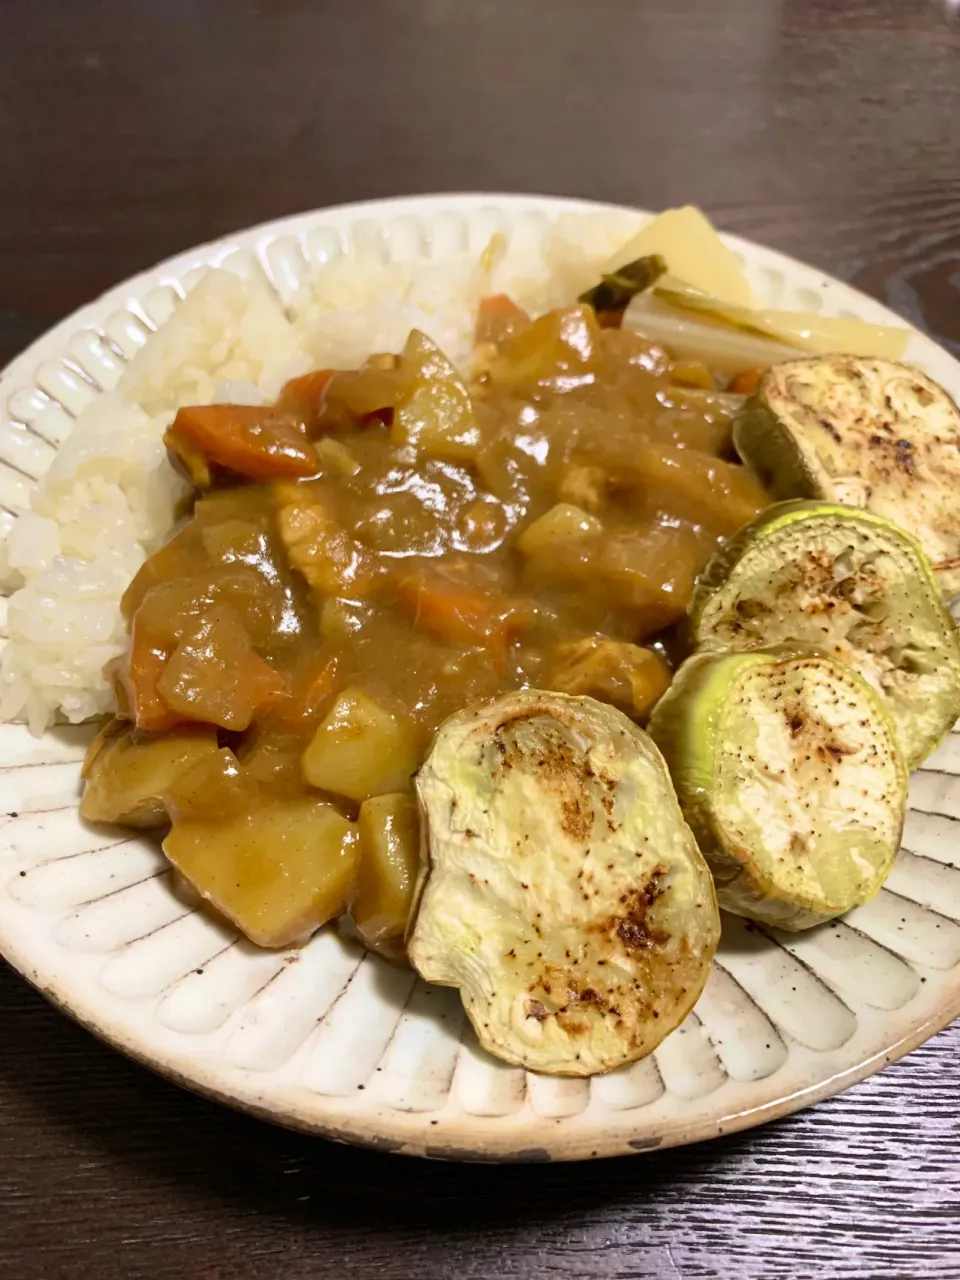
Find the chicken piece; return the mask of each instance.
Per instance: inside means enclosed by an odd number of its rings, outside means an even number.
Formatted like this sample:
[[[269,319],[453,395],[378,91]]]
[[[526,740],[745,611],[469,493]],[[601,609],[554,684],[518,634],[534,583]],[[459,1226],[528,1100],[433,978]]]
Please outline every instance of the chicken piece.
[[[558,495],[562,503],[573,505],[595,516],[603,507],[606,500],[607,476],[603,468],[595,465],[583,464],[575,464],[568,468],[560,483]]]
[[[619,627],[629,625],[637,638],[648,637],[679,620],[687,608],[701,560],[697,537],[690,528],[653,525],[640,529],[575,532],[547,540],[541,538],[542,522],[550,520],[552,512],[526,530],[519,545],[525,553],[524,584],[535,591],[545,585],[575,593],[581,609],[588,608],[591,625],[598,630],[607,630],[613,617]],[[526,554],[532,540],[536,554]],[[595,517],[587,518],[598,526]]]
[[[610,703],[634,717],[645,717],[670,685],[670,673],[665,663],[655,651],[632,644],[596,636],[556,646],[554,665],[547,682],[549,688],[566,694],[588,696]]]
[[[679,514],[690,523],[704,524],[718,534],[726,536],[734,533],[769,504],[769,499],[752,475],[742,466],[726,462],[690,448],[655,447],[645,446],[636,450],[625,462],[617,481],[625,489],[638,488],[645,493],[663,495],[675,515]]]
[[[274,487],[279,532],[291,564],[321,596],[361,597],[372,593],[378,574],[376,558],[349,534],[333,517],[315,490],[307,485],[279,484]]]

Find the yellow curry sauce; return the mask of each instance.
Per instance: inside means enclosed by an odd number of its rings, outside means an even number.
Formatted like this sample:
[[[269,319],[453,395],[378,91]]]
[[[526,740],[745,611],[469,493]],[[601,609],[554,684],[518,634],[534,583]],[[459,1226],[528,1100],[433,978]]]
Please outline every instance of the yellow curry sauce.
[[[199,490],[192,515],[137,573],[122,602],[132,647],[117,675],[120,714],[91,749],[82,811],[87,818],[171,827],[163,848],[186,877],[257,943],[281,946],[304,936],[348,906],[367,944],[389,949],[403,933],[419,849],[411,780],[442,720],[469,704],[524,686],[595,695],[642,720],[670,681],[660,652],[644,645],[683,616],[695,577],[717,544],[767,503],[763,492],[729,456],[730,399],[702,365],[672,361],[663,350],[628,330],[602,327],[588,305],[554,311],[533,322],[504,297],[481,307],[475,373],[469,387],[430,340],[414,331],[401,356],[375,356],[358,372],[314,373],[287,385],[276,407],[209,406],[181,409],[166,441]]]

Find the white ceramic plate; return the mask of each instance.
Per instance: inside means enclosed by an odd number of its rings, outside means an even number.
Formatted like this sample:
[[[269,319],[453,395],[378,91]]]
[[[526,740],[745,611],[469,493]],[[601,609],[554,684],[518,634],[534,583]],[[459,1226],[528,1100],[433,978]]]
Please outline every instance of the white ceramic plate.
[[[593,1081],[542,1078],[501,1064],[479,1050],[453,992],[430,988],[323,930],[302,951],[259,952],[224,925],[175,897],[163,857],[149,841],[82,827],[77,815],[78,774],[89,731],[69,728],[35,740],[21,726],[0,726],[0,952],[56,1004],[115,1046],[191,1088],[284,1124],[389,1150],[472,1160],[548,1160],[619,1154],[693,1141],[761,1122],[836,1092],[910,1050],[960,1012],[960,735],[951,738],[913,779],[903,851],[884,891],[840,921],[800,935],[770,934],[728,917],[716,965],[695,1012],[648,1060]],[[168,261],[106,294],[53,329],[8,368],[0,389],[0,521],[12,522],[81,408],[115,380],[149,328],[162,320],[191,270],[229,260],[240,270],[263,270],[283,297],[308,265],[374,240],[385,254],[451,256],[484,244],[493,230],[535,241],[558,214],[599,208],[584,202],[517,196],[441,196],[369,203],[306,214],[231,236]],[[809,267],[734,237],[726,239],[743,256],[754,289],[767,304],[902,324],[882,306]],[[960,397],[960,364],[918,333],[907,356]]]

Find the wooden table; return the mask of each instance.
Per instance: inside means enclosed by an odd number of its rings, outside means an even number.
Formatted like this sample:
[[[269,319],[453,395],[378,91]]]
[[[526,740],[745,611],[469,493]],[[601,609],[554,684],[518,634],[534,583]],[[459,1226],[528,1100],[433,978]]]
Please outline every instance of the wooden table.
[[[6,2],[0,46],[0,363],[97,291],[171,253],[243,225],[309,207],[370,196],[444,189],[522,190],[586,195],[654,207],[695,200],[720,223],[823,266],[885,300],[960,352],[960,25],[956,0],[835,0],[355,0],[349,5],[312,0]],[[960,1026],[947,1031],[899,1065],[806,1114],[712,1145],[587,1166],[503,1168],[436,1166],[350,1150],[270,1128],[197,1099],[129,1064],[59,1016],[7,969],[0,977],[0,1276],[228,1280],[238,1277],[675,1277],[960,1277]]]

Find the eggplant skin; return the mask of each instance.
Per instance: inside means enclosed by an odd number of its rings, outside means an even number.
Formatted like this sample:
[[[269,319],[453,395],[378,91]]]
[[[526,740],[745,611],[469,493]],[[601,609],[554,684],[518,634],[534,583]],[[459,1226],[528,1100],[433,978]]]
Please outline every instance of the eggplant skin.
[[[716,552],[699,578],[688,610],[687,627],[690,647],[744,651],[788,643],[824,651],[852,665],[882,695],[895,725],[902,751],[911,769],[935,750],[960,714],[960,633],[944,601],[928,561],[917,541],[889,520],[869,512],[828,502],[800,500],[773,505],[742,529]]]
[[[733,431],[736,449],[776,499],[819,498],[859,507],[897,522],[920,542],[936,570],[941,587],[948,598],[960,593],[960,408],[942,387],[914,367],[887,360],[839,354],[772,365],[736,418]]]
[[[701,653],[685,662],[653,714],[649,729],[667,761],[685,815],[714,875],[720,907],[789,932],[814,927],[870,899],[881,888],[898,851],[907,803],[908,774],[890,718],[876,692],[849,667],[825,655],[778,651],[769,653]]]
[[[617,709],[589,698],[527,689],[459,713],[442,725],[416,783],[422,812],[422,866],[407,945],[409,959],[426,981],[457,987],[483,1049],[508,1062],[547,1074],[588,1077],[645,1057],[686,1017],[704,987],[719,937],[719,918],[712,878],[679,808],[665,763],[650,738]]]

